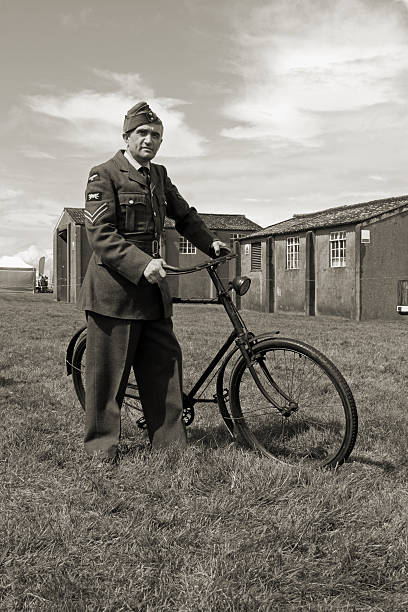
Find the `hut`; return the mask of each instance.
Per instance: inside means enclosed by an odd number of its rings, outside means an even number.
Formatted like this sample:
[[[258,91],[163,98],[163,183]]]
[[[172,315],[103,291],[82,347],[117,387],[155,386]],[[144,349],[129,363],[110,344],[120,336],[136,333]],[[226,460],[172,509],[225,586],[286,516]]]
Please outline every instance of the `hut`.
[[[242,307],[264,312],[286,312],[310,315],[334,315],[358,320],[375,319],[394,319],[398,317],[397,308],[408,282],[408,196],[399,196],[345,206],[335,207],[307,214],[295,215],[291,218],[256,232],[240,240],[241,260],[241,271],[252,278],[252,289],[242,300]]]
[[[36,269],[28,266],[26,267],[0,267],[0,291],[20,292],[25,291],[34,292],[36,284]]]
[[[84,208],[64,208],[54,231],[53,246],[53,273],[55,298],[59,301],[76,302],[86,271],[91,252],[85,229]],[[183,267],[195,265],[208,257],[198,250],[176,231],[174,221],[167,218],[161,238],[161,254],[169,265]],[[222,240],[231,246],[240,239],[260,229],[259,225],[240,214],[204,214],[200,214],[207,226]],[[212,301],[214,297],[213,287],[206,272],[202,271],[195,274],[168,277],[171,292],[176,301]],[[235,262],[224,265],[220,270],[221,277],[227,278],[235,273]]]

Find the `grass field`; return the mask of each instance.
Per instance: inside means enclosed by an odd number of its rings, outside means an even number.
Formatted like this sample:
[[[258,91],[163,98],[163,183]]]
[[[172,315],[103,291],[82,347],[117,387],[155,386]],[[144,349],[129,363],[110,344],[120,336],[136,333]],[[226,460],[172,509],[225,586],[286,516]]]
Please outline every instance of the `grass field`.
[[[346,377],[354,393],[360,417],[359,438],[349,462],[336,471],[291,470],[233,444],[216,409],[203,408],[189,430],[191,444],[185,453],[174,451],[151,453],[142,431],[118,466],[100,465],[84,455],[82,447],[82,413],[65,373],[65,349],[69,338],[84,319],[74,306],[55,302],[52,295],[0,295],[1,319],[0,383],[1,389],[0,473],[0,610],[116,611],[129,610],[163,611],[326,610],[405,610],[408,606],[407,454],[408,318],[395,322],[357,322],[338,319],[244,313],[247,322],[253,331],[281,330],[282,335],[307,341],[331,357]],[[178,305],[175,309],[175,328],[184,350],[186,387],[195,377],[230,326],[219,306]]]

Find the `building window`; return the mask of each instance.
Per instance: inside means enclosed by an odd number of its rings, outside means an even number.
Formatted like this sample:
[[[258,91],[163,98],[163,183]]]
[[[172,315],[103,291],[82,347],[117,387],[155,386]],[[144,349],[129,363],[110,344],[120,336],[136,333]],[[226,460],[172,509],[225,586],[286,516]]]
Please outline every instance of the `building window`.
[[[370,242],[370,230],[368,229],[362,229],[361,232],[361,243],[364,244],[369,244]]]
[[[251,271],[255,271],[262,270],[261,246],[261,241],[256,243],[252,243],[251,246]]]
[[[341,231],[339,232],[334,232],[330,233],[330,267],[346,267],[346,232]]]
[[[286,268],[290,270],[291,269],[299,269],[299,237],[291,237],[286,239]]]
[[[185,238],[182,236],[180,236],[179,241],[179,253],[182,254],[196,254],[196,247]]]
[[[244,237],[245,235],[241,233],[232,233],[230,236],[230,248],[233,249],[234,247],[234,242],[240,238]]]

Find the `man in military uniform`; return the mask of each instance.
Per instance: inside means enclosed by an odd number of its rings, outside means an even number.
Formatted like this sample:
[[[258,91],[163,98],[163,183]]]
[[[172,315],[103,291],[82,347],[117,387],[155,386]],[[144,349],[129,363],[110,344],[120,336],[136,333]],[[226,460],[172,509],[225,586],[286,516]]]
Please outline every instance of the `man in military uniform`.
[[[107,459],[116,459],[120,433],[120,411],[130,370],[134,368],[152,448],[164,447],[174,443],[182,447],[186,445],[186,436],[182,418],[182,379],[181,350],[172,328],[171,298],[165,276],[164,261],[159,254],[159,242],[166,215],[175,220],[176,229],[202,251],[212,256],[220,254],[220,248],[227,248],[207,228],[195,209],[189,206],[172,183],[164,166],[151,163],[162,142],[163,126],[161,121],[145,102],[140,102],[127,112],[122,133],[127,147],[106,162],[91,169],[86,189],[85,220],[87,235],[93,251],[81,290],[80,303],[87,314],[86,393],[86,418],[85,451]]]

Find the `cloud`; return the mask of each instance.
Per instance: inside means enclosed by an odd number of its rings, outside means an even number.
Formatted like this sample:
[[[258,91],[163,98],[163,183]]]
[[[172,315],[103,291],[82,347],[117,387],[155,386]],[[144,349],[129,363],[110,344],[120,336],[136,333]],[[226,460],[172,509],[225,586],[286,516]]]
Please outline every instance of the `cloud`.
[[[28,158],[35,159],[55,159],[55,156],[47,152],[26,148],[24,148],[19,151],[21,155]]]
[[[250,197],[252,198],[244,198],[243,201],[248,202],[255,202],[257,203],[262,202],[266,202],[270,203],[271,202],[271,198],[254,198]]]
[[[28,264],[32,266],[38,268],[40,258],[44,256],[46,260],[46,264],[49,264],[52,258],[52,249],[42,249],[35,245],[31,245],[26,249],[17,253],[16,256],[20,258]]]
[[[23,255],[29,264],[37,266],[39,257],[52,249],[52,240],[53,230],[64,205],[64,201],[58,200],[54,201],[36,196],[27,198],[24,194],[22,196],[8,201],[1,202],[0,207],[1,218],[0,231],[0,256],[6,256]],[[27,248],[35,239],[38,251],[34,251]]]
[[[138,99],[150,99],[154,97],[154,90],[146,85],[143,81],[141,74],[137,73],[120,73],[113,71],[94,69],[93,73],[102,79],[112,88],[119,85],[119,89],[123,94],[133,96]]]
[[[365,114],[375,108],[377,121],[383,127],[388,127],[388,115],[382,111],[388,105],[393,105],[399,113],[406,114],[405,96],[401,89],[402,76],[408,69],[408,49],[406,19],[401,19],[401,9],[391,10],[388,2],[374,3],[367,0],[343,0],[320,3],[316,0],[306,0],[295,5],[282,0],[254,9],[248,24],[238,30],[239,49],[234,69],[241,78],[242,88],[224,107],[224,115],[236,125],[222,130],[222,136],[237,140],[259,140],[271,147],[281,146],[285,140],[305,146],[322,146],[321,136],[341,130],[349,131],[348,116],[353,113],[361,123]]]
[[[0,266],[5,267],[24,267],[28,268],[33,267],[38,271],[40,258],[44,256],[45,258],[45,266],[44,270],[46,275],[50,277],[52,266],[52,249],[41,250],[37,245],[32,245],[27,248],[12,255],[0,256]]]
[[[4,201],[7,202],[11,200],[15,200],[17,198],[22,195],[23,192],[21,190],[17,190],[12,188],[6,188],[0,188],[0,201]]]
[[[27,264],[20,256],[16,255],[12,256],[0,256],[0,266],[3,267],[29,268],[34,267],[30,264]]]
[[[385,182],[387,179],[382,176],[378,175],[370,175],[368,178],[374,181],[383,182]]]
[[[56,122],[55,137],[77,147],[77,153],[84,154],[97,150],[101,152],[112,152],[124,144],[121,137],[124,114],[133,106],[137,100],[146,99],[161,118],[165,127],[163,144],[160,153],[164,157],[195,157],[203,155],[206,141],[199,133],[188,125],[184,113],[178,108],[188,103],[178,99],[157,97],[152,89],[143,85],[140,74],[126,74],[96,70],[95,75],[106,82],[113,91],[98,91],[90,89],[72,93],[41,95],[30,95],[25,97],[25,102],[34,113],[42,115],[50,121]]]
[[[81,9],[75,13],[74,12],[64,13],[60,15],[60,21],[63,27],[70,29],[76,29],[83,26],[90,24],[90,18],[93,12],[91,8],[87,7]]]

